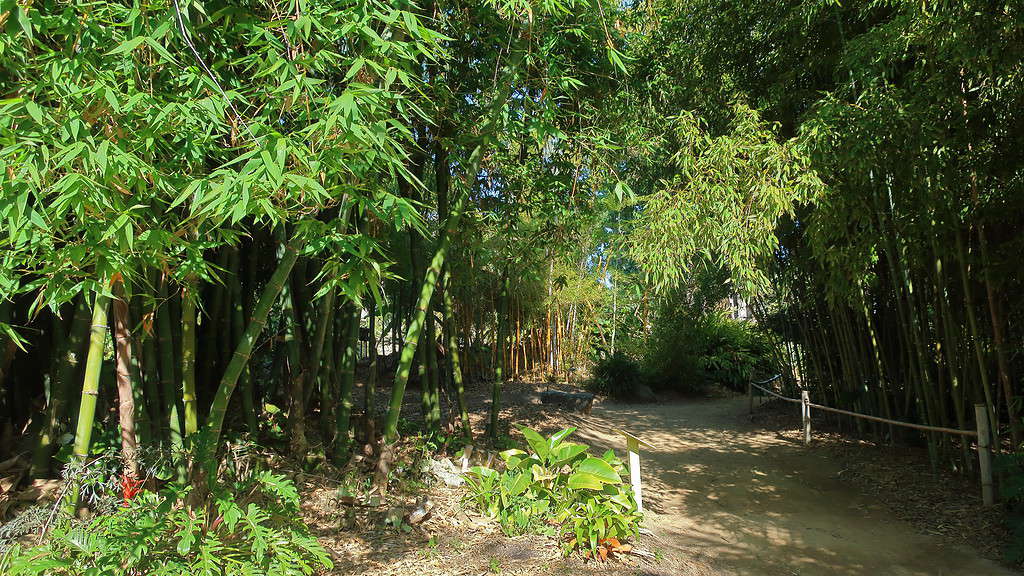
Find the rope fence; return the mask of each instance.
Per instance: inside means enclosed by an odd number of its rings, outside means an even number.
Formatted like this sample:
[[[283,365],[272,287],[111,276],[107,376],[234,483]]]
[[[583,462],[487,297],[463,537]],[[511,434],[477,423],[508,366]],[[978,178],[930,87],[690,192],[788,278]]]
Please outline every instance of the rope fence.
[[[977,439],[979,463],[981,478],[983,503],[986,507],[994,504],[994,493],[992,475],[990,440],[990,431],[988,413],[984,404],[975,404],[975,412],[977,427],[975,431],[905,422],[836,408],[810,402],[809,390],[801,389],[801,398],[791,398],[764,387],[781,378],[781,373],[762,381],[748,383],[749,411],[753,413],[754,403],[754,389],[759,390],[773,397],[787,402],[800,404],[805,444],[811,443],[811,408],[815,409],[876,422],[928,432],[954,435]]]

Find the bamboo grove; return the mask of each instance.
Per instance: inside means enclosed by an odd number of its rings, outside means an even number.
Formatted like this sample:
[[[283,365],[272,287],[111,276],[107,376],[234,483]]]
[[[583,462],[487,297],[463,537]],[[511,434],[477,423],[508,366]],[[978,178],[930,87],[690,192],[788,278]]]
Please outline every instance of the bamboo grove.
[[[502,381],[527,370],[561,370],[566,357],[580,351],[576,310],[558,304],[555,272],[586,257],[571,251],[614,172],[594,162],[605,143],[596,135],[594,105],[624,70],[612,21],[619,9],[614,3],[377,2],[198,3],[169,2],[5,4],[2,12],[0,129],[4,163],[0,326],[4,330],[0,380],[4,455],[31,446],[35,477],[58,472],[60,460],[86,461],[98,442],[114,442],[126,457],[126,474],[133,475],[139,445],[164,447],[173,453],[179,479],[191,481],[197,501],[215,478],[224,435],[248,434],[258,440],[270,413],[286,413],[286,445],[298,460],[313,451],[344,464],[356,440],[396,439],[408,382],[421,392],[423,426],[429,431],[448,426],[470,436],[463,382],[493,379],[492,424],[499,421]]]
[[[200,489],[214,481],[224,440],[247,434],[260,440],[274,414],[286,415],[282,441],[296,459],[324,457],[343,464],[360,444],[395,440],[406,427],[494,437],[502,433],[502,385],[527,373],[575,379],[595,360],[620,350],[640,358],[683,310],[718,308],[724,295],[746,296],[788,384],[811,387],[817,402],[907,420],[969,429],[972,402],[986,403],[1002,445],[1016,449],[1021,440],[1020,326],[1021,132],[1016,112],[1024,97],[1021,13],[1017,2],[875,0],[855,3],[814,0],[764,1],[451,0],[233,3],[162,0],[154,2],[5,2],[0,9],[0,155],[3,165],[0,211],[0,458],[28,450],[36,477],[57,473],[62,461],[87,460],[99,444],[114,443],[128,456],[148,445],[174,453],[175,474]],[[469,386],[485,386],[490,399],[486,430],[472,430],[465,396]],[[936,458],[957,453],[940,438],[928,439]]]
[[[648,98],[646,117],[657,108],[692,110],[719,137],[734,143],[748,106],[758,111],[787,150],[788,166],[804,166],[795,210],[781,215],[763,251],[748,251],[742,258],[756,261],[754,309],[763,326],[772,331],[791,385],[808,386],[817,402],[906,421],[973,429],[972,404],[984,402],[996,426],[994,444],[1016,451],[1021,443],[1021,267],[1019,261],[1022,222],[1020,106],[1023,98],[1021,5],[1013,2],[829,2],[825,1],[745,2],[726,10],[724,2],[648,3],[650,13],[661,15],[632,55],[655,64],[633,78],[634,94]],[[959,449],[948,438],[928,437],[935,461],[956,466]],[[736,251],[730,242],[757,233],[737,230],[721,236],[710,248],[728,255]],[[638,167],[639,179],[663,180],[665,161]],[[750,156],[737,154],[729,170],[739,170]],[[687,194],[706,177],[689,175]],[[659,236],[673,238],[673,224],[663,224]],[[641,210],[635,220],[642,233],[647,216]],[[880,436],[891,437],[892,429],[874,428]],[[680,124],[656,119],[666,128]]]

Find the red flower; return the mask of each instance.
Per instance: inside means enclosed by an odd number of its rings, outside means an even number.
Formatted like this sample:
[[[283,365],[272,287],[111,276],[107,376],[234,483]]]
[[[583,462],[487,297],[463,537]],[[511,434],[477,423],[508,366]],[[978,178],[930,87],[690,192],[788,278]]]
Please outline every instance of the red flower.
[[[143,480],[132,475],[126,473],[122,475],[121,481],[122,491],[125,506],[126,504],[142,491]]]

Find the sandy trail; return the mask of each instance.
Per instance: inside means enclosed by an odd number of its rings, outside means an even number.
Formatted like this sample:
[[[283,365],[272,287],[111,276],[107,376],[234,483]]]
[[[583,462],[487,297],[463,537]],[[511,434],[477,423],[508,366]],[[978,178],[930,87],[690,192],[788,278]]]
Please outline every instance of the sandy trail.
[[[602,448],[622,448],[622,441],[611,431],[618,428],[634,432],[657,447],[643,454],[644,502],[653,513],[649,523],[662,550],[670,556],[695,558],[709,565],[717,574],[751,576],[871,575],[914,576],[988,576],[1016,574],[965,548],[951,546],[937,537],[918,534],[909,524],[892,518],[883,507],[860,495],[854,487],[838,479],[840,467],[821,453],[747,424],[745,397],[652,405],[603,404],[595,407],[592,415],[581,423],[577,438]],[[661,570],[645,574],[670,574]]]

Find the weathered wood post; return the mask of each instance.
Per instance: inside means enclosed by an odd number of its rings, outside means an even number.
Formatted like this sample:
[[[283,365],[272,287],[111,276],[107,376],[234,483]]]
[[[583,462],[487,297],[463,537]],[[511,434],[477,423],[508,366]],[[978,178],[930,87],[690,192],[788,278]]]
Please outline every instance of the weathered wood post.
[[[990,426],[986,404],[975,404],[975,410],[978,439],[978,455],[981,478],[983,502],[984,506],[990,506],[994,504],[994,494],[992,474],[990,444]]]
[[[809,391],[804,388],[801,392],[801,406],[803,429],[805,444],[810,444],[811,440],[811,427],[810,410]]]
[[[747,386],[747,391],[749,407],[749,414],[753,413],[754,404],[753,393],[753,383],[749,380]]]
[[[652,445],[627,432],[621,431],[617,432],[626,438],[628,457],[628,464],[630,475],[630,481],[637,507],[638,512],[643,513],[642,493],[639,448],[641,444],[649,448],[653,448]]]

